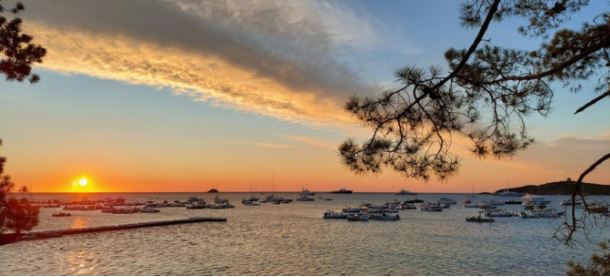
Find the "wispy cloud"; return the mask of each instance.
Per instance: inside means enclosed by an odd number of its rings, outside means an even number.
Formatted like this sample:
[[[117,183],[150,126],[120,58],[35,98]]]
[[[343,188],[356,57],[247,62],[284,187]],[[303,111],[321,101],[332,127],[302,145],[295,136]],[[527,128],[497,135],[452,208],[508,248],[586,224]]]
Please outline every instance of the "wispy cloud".
[[[295,146],[294,145],[278,143],[261,142],[249,141],[238,141],[238,143],[246,144],[250,145],[267,149],[273,149],[277,150],[282,149],[287,149],[292,148]]]
[[[339,144],[331,141],[314,137],[299,135],[287,135],[281,134],[283,135],[279,135],[279,136],[295,142],[296,142],[310,146],[326,149],[333,150],[337,149],[337,148]]]

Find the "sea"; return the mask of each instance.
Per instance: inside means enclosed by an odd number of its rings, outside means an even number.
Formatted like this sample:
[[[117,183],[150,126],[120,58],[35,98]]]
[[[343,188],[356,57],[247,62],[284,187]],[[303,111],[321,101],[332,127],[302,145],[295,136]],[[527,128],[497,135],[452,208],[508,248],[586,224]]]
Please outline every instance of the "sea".
[[[40,240],[18,242],[0,246],[0,275],[565,275],[568,261],[588,262],[599,241],[610,238],[610,231],[605,221],[597,221],[587,234],[578,233],[575,245],[567,246],[552,236],[564,219],[549,219],[497,218],[495,223],[471,223],[464,221],[466,217],[478,215],[477,209],[465,208],[461,202],[442,212],[424,212],[419,209],[400,211],[400,221],[384,222],[374,221],[358,222],[322,219],[323,213],[328,210],[339,211],[346,207],[356,207],[363,203],[381,204],[396,199],[403,201],[415,197],[428,201],[436,201],[442,197],[451,198],[459,202],[469,198],[474,202],[495,200],[500,201],[515,199],[488,195],[454,194],[420,194],[416,196],[396,195],[391,193],[315,194],[316,201],[276,205],[244,206],[239,202],[251,193],[219,193],[237,207],[223,210],[172,208],[162,208],[159,214],[109,214],[98,211],[71,211],[72,217],[51,217],[59,208],[41,208],[40,223],[33,231],[89,227],[203,216],[226,217],[227,222],[209,222],[76,235]],[[35,193],[30,196],[35,200],[55,199],[66,200],[86,197],[91,200],[112,197],[122,197],[130,201],[164,201],[185,200],[192,196],[201,197],[212,203],[215,194],[203,193],[101,193],[87,194]],[[563,212],[564,208],[558,204],[568,196],[543,196],[553,202],[548,206]],[[280,196],[296,199],[298,193],[275,193]],[[591,201],[610,201],[610,197],[591,197]],[[520,205],[510,205],[503,208],[522,209]],[[262,199],[270,193],[253,193]],[[331,202],[318,197],[332,198]]]

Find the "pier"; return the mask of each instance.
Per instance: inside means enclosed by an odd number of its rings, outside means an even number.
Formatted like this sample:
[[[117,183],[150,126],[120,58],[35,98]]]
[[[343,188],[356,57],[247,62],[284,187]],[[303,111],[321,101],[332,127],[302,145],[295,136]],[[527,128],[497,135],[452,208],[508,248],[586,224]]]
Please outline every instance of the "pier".
[[[216,217],[190,217],[192,218],[169,220],[135,223],[116,225],[71,229],[44,231],[32,232],[21,234],[0,234],[0,245],[6,244],[19,241],[43,239],[61,237],[67,235],[75,235],[80,234],[104,232],[131,229],[152,227],[174,225],[207,222],[226,222],[228,218]]]

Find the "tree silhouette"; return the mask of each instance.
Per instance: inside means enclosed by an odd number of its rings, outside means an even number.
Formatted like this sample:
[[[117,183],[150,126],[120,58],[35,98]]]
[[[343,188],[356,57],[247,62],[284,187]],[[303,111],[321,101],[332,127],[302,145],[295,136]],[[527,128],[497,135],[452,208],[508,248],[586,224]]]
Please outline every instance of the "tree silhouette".
[[[433,174],[442,179],[454,175],[459,167],[459,158],[451,152],[452,139],[455,135],[468,137],[472,144],[472,152],[479,157],[501,157],[510,156],[527,147],[534,141],[527,133],[525,117],[535,113],[545,116],[549,113],[554,92],[550,87],[550,83],[559,83],[571,91],[580,91],[582,82],[600,76],[595,90],[599,95],[575,111],[579,113],[603,99],[610,98],[610,56],[607,51],[610,46],[610,14],[604,10],[577,30],[563,28],[570,16],[589,4],[588,0],[472,0],[462,4],[460,18],[464,27],[478,28],[478,32],[468,49],[448,49],[444,55],[449,69],[447,73],[439,66],[424,68],[408,66],[396,71],[396,77],[401,85],[397,89],[386,91],[377,98],[352,97],[344,107],[373,131],[371,138],[361,143],[349,138],[338,148],[343,161],[350,169],[358,173],[378,172],[387,167],[411,177],[428,180]],[[526,19],[526,23],[517,29],[525,37],[540,37],[545,41],[539,48],[531,51],[499,47],[484,38],[492,21],[501,21],[511,17]],[[582,226],[576,216],[575,207],[572,207],[572,218],[563,225],[567,231],[563,239],[569,243],[575,230]],[[585,176],[610,157],[610,153],[604,155],[582,173],[571,196],[576,199]]]
[[[46,53],[46,49],[39,45],[32,43],[33,37],[22,32],[21,28],[22,20],[15,16],[25,8],[22,3],[17,3],[14,8],[7,10],[0,2],[0,73],[6,75],[6,80],[13,80],[22,81],[27,79],[32,83],[38,82],[40,78],[37,74],[32,74],[31,67],[33,63],[41,63]],[[1,14],[8,12],[14,16],[10,19]]]
[[[22,32],[21,27],[22,20],[14,15],[24,10],[24,5],[18,2],[12,9],[8,10],[0,3],[0,73],[6,75],[6,79],[10,81],[15,80],[21,82],[27,79],[32,83],[36,83],[40,80],[39,76],[31,72],[32,63],[41,62],[46,53],[46,49],[39,45],[32,43],[33,37]],[[14,184],[8,175],[3,175],[6,158],[0,155],[0,235],[8,229],[12,230],[19,234],[22,231],[31,229],[38,224],[38,208],[31,205],[27,199],[17,199],[13,197],[8,197],[8,193],[12,191]],[[11,13],[14,18],[7,18],[3,14],[7,12]],[[0,147],[2,142],[0,139]]]

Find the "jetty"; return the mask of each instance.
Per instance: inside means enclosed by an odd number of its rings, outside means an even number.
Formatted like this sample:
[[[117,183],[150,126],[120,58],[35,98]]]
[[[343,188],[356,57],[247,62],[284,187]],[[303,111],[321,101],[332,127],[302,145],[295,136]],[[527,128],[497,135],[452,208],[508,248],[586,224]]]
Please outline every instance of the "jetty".
[[[19,241],[43,239],[60,237],[68,235],[72,235],[103,232],[142,228],[162,226],[196,223],[205,222],[226,222],[228,218],[216,217],[190,217],[192,218],[146,222],[115,225],[83,228],[58,230],[42,231],[19,234],[0,234],[0,245]]]

